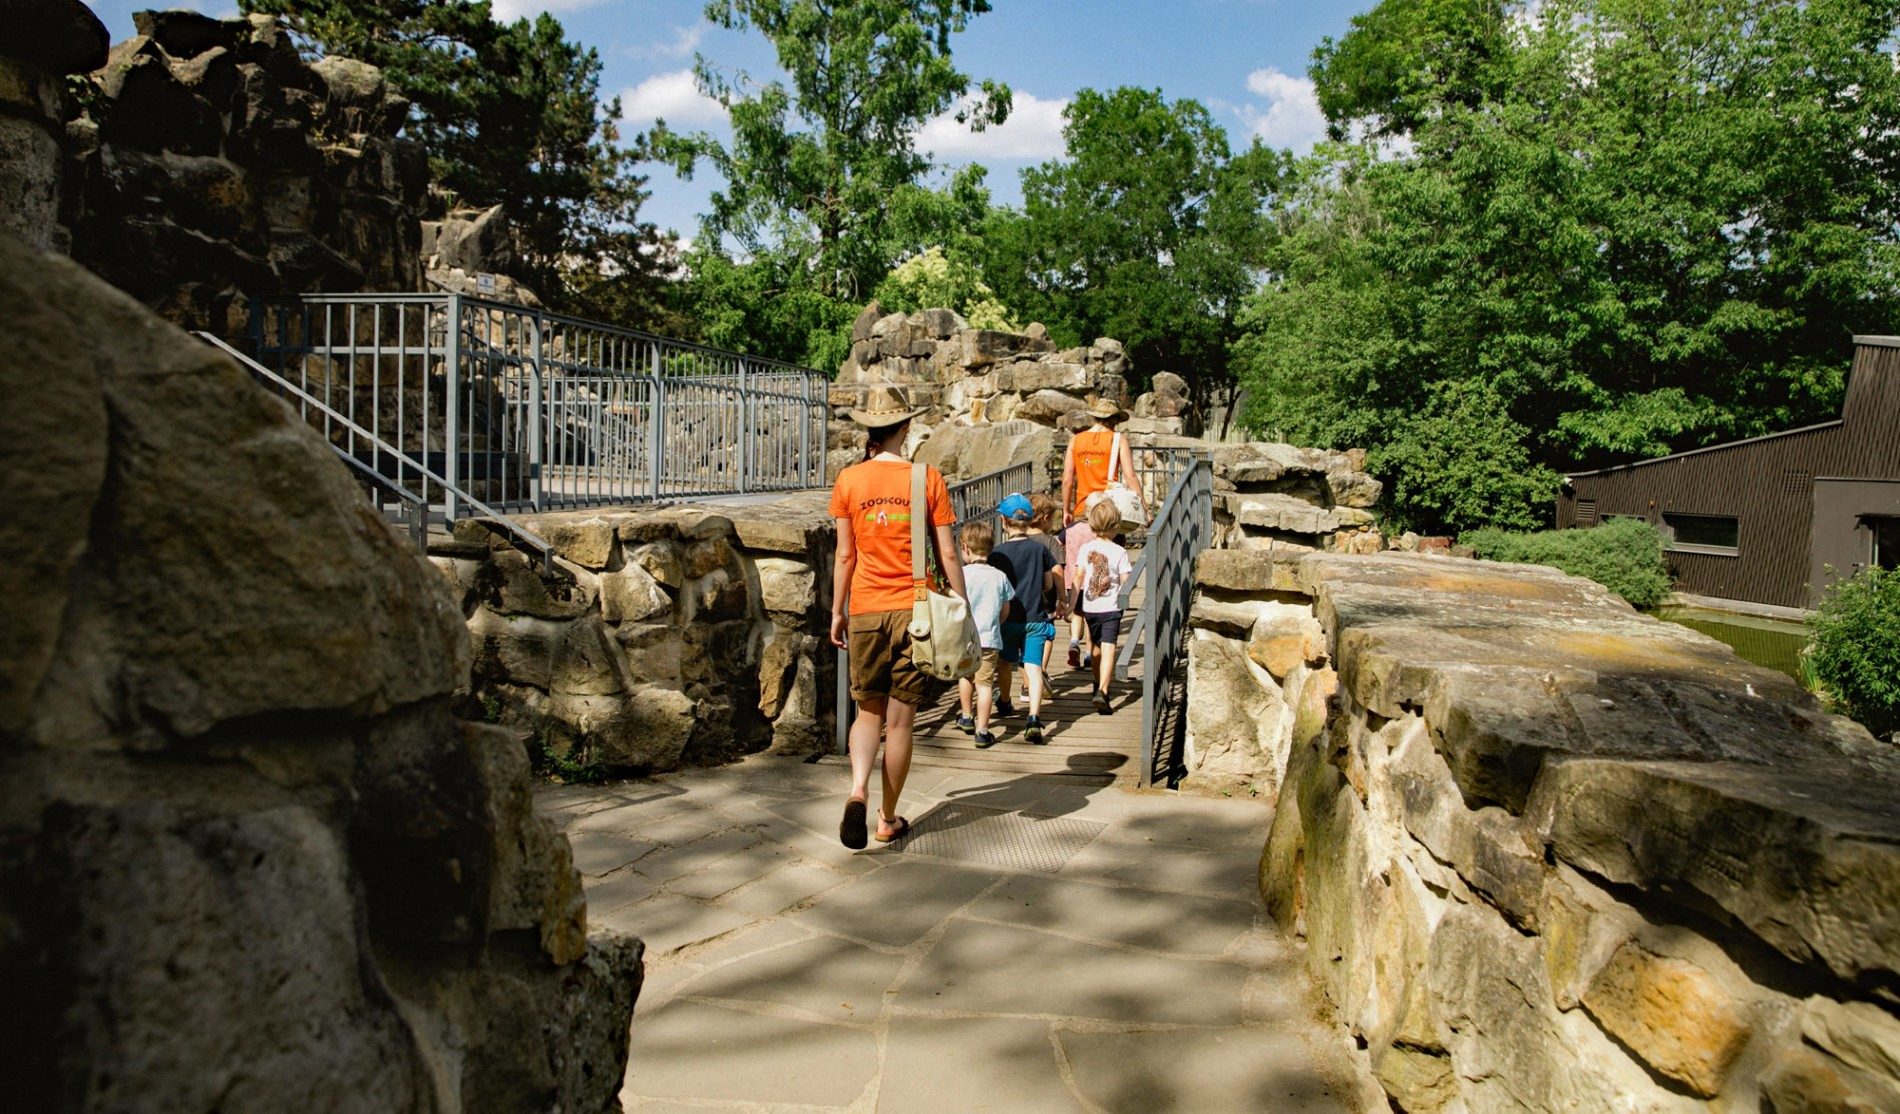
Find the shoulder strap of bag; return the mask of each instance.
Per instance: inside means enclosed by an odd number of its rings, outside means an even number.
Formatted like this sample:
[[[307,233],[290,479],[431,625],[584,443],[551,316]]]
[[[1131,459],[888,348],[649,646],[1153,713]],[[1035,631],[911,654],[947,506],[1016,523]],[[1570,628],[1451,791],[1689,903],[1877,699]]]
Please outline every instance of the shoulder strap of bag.
[[[913,462],[911,470],[910,522],[911,561],[914,587],[917,599],[923,599],[927,590],[925,541],[926,535],[925,520],[928,512],[926,492],[927,465]]]
[[[1111,485],[1116,482],[1120,459],[1121,435],[1117,430],[1112,436],[1110,452],[1110,459],[1107,476],[1105,482]]]

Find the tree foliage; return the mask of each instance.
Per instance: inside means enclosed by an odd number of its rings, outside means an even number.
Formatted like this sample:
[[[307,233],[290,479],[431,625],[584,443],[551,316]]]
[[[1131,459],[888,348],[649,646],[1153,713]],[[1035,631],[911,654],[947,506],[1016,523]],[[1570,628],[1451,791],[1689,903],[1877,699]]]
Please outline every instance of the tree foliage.
[[[1314,73],[1335,125],[1409,130],[1397,148],[1324,148],[1300,166],[1269,258],[1273,278],[1246,308],[1240,356],[1253,422],[1301,440],[1360,444],[1399,468],[1395,508],[1421,528],[1520,523],[1548,515],[1556,474],[1756,434],[1828,416],[1837,404],[1854,332],[1890,331],[1900,314],[1895,231],[1900,205],[1900,84],[1889,48],[1900,6],[1892,0],[1554,0],[1509,12],[1462,3],[1388,0],[1319,53]],[[1472,477],[1490,474],[1501,481],[1475,496]]]
[[[1045,324],[1061,344],[1084,344],[1101,335],[1122,340],[1139,372],[1173,371],[1183,375],[1204,402],[1225,392],[1235,315],[1243,298],[1256,284],[1269,228],[1261,216],[1279,183],[1284,158],[1257,143],[1236,155],[1206,107],[1188,98],[1170,102],[1158,91],[1124,87],[1105,92],[1082,90],[1065,110],[1066,156],[1022,172],[1023,210],[999,216],[989,231],[989,279],[1004,303]]]
[[[1658,606],[1670,591],[1672,582],[1662,548],[1661,536],[1653,525],[1632,519],[1618,519],[1594,528],[1516,533],[1493,527],[1469,532],[1460,538],[1481,559],[1548,565],[1602,584],[1634,607],[1649,609]]]
[[[755,29],[771,42],[788,81],[754,84],[722,75],[702,56],[694,68],[699,88],[727,109],[734,137],[727,144],[706,133],[680,134],[659,123],[652,137],[656,152],[688,177],[704,161],[724,178],[703,221],[701,240],[717,246],[729,238],[749,256],[778,251],[804,256],[818,294],[851,302],[865,297],[893,262],[878,250],[885,243],[893,194],[916,183],[929,164],[915,144],[922,123],[950,109],[978,128],[1004,120],[1011,106],[1008,88],[987,81],[970,97],[971,80],[951,61],[950,36],[989,8],[988,0],[712,0],[706,18],[727,29]]]
[[[661,275],[671,251],[656,229],[638,218],[646,181],[632,171],[639,152],[623,145],[618,129],[619,99],[599,99],[599,53],[567,40],[559,22],[549,15],[498,24],[487,0],[242,0],[246,10],[280,16],[314,54],[349,56],[377,66],[413,105],[406,133],[421,143],[429,155],[434,182],[460,202],[478,206],[502,204],[518,235],[521,277],[561,307],[630,324],[651,324],[659,313]]]
[[[1871,567],[1849,579],[1839,581],[1829,587],[1815,615],[1808,621],[1813,640],[1808,663],[1827,694],[1870,730],[1886,737],[1900,731],[1900,640],[1893,636],[1900,627],[1900,571]]]

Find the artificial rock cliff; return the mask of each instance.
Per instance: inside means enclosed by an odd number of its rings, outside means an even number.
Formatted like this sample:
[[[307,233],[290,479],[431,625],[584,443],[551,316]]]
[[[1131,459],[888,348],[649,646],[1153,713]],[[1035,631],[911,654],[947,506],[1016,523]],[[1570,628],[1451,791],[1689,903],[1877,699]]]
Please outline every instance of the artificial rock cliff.
[[[229,362],[70,262],[0,237],[0,326],[12,347],[0,373],[0,479],[11,497],[0,540],[11,557],[0,569],[0,968],[10,1031],[0,1055],[0,1092],[16,1110],[600,1111],[616,1101],[642,964],[638,940],[587,932],[585,903],[566,839],[533,812],[527,754],[509,733],[456,721],[449,703],[468,672],[468,635],[443,580],[372,512],[320,436]]]
[[[1887,1111],[1900,1106],[1900,756],[1850,721],[1824,713],[1789,677],[1746,663],[1709,637],[1638,614],[1596,584],[1544,568],[1415,556],[1208,551],[1195,570],[1202,598],[1192,645],[1190,727],[1210,775],[1241,750],[1264,756],[1254,786],[1278,802],[1259,880],[1270,911],[1306,939],[1312,973],[1368,1052],[1393,1105],[1407,1111]]]

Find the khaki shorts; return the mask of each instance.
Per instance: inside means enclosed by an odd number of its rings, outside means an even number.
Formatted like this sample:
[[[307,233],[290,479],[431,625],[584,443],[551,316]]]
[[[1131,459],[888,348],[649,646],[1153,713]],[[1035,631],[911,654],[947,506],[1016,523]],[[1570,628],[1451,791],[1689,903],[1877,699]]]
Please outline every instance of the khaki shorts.
[[[852,698],[859,702],[888,697],[916,707],[924,702],[926,678],[911,661],[908,629],[913,612],[904,610],[849,615],[847,644],[849,685]]]
[[[984,686],[991,686],[995,683],[1000,656],[999,650],[993,649],[981,649],[979,664],[974,677],[974,684]]]

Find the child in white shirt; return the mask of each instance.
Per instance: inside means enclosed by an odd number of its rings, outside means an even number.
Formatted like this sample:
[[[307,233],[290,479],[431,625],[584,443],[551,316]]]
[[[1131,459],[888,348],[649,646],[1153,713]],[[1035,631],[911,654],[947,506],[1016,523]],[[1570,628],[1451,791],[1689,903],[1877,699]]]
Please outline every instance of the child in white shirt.
[[[992,713],[1002,636],[1001,625],[1004,608],[1015,596],[1008,575],[987,563],[994,546],[994,530],[987,522],[971,522],[962,527],[958,538],[969,605],[979,635],[980,663],[974,678],[959,679],[960,714],[957,723],[958,728],[974,736],[976,747],[987,749],[997,741],[988,728]],[[975,714],[971,716],[974,696]]]
[[[1094,647],[1095,680],[1093,700],[1098,713],[1109,714],[1112,709],[1108,694],[1113,672],[1122,616],[1119,593],[1134,572],[1127,551],[1118,542],[1123,532],[1120,515],[1110,500],[1101,499],[1088,509],[1088,526],[1095,536],[1079,549],[1076,562],[1081,600],[1081,611]]]

